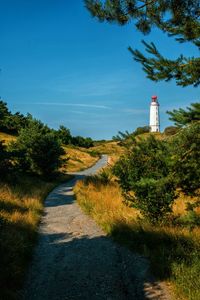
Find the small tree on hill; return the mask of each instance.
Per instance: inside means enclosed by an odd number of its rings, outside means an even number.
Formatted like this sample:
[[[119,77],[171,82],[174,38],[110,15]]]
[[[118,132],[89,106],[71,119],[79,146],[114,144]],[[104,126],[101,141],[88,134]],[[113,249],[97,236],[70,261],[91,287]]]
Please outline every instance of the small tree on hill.
[[[21,128],[23,128],[28,124],[28,120],[30,115],[26,116],[17,112],[14,114],[13,114],[8,110],[7,103],[1,100],[0,103],[0,129],[1,131],[13,134],[17,134]]]
[[[63,149],[60,142],[53,132],[46,126],[39,121],[35,120],[31,120],[26,128],[21,130],[17,141],[15,147],[18,152],[18,159],[19,167],[22,166],[25,170],[29,169],[30,171],[35,172],[43,176],[50,177],[54,172],[58,170],[62,163],[61,157],[64,153]]]
[[[179,130],[179,128],[175,126],[169,126],[165,128],[164,133],[166,136],[171,136],[176,134]]]
[[[59,139],[60,139],[62,143],[67,145],[72,143],[72,137],[69,129],[62,125],[61,125],[57,131],[57,135]]]

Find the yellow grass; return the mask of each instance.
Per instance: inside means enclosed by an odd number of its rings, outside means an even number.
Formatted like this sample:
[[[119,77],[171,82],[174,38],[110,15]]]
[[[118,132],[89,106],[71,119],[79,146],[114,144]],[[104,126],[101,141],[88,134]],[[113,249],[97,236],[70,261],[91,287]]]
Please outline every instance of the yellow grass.
[[[136,219],[137,216],[140,216],[138,211],[123,204],[123,199],[121,193],[117,184],[113,182],[112,184],[107,185],[99,184],[95,185],[92,181],[85,184],[84,181],[79,181],[76,185],[75,189],[75,193],[77,197],[77,200],[80,206],[95,219],[96,222],[106,228],[107,233],[109,231],[109,227],[114,223],[120,222],[129,223]]]
[[[99,158],[101,154],[109,154],[109,164],[114,164],[121,154],[123,154],[125,149],[118,144],[120,143],[114,142],[102,142],[95,146],[88,149],[84,148],[77,147],[63,146],[66,153],[63,157],[63,158],[68,160],[67,161],[66,166],[61,170],[64,170],[70,172],[74,172],[88,168],[95,164]]]
[[[73,172],[79,171],[90,167],[100,158],[98,156],[94,157],[89,154],[87,149],[81,148],[75,148],[64,146],[63,147],[66,153],[63,157],[65,159],[67,159],[66,165],[62,170],[62,171]]]
[[[15,182],[7,184],[0,183],[0,258],[1,256],[0,265],[1,299],[12,300],[17,298],[17,292],[21,287],[28,262],[31,257],[32,251],[37,235],[38,226],[43,209],[43,201],[46,196],[60,181],[46,182],[38,178],[25,176],[21,175]],[[67,181],[67,176],[64,177]]]
[[[195,203],[198,199],[197,197],[193,197],[187,196],[182,193],[181,192],[179,196],[175,201],[173,207],[173,212],[175,216],[182,215],[182,216],[186,214],[187,213],[186,209],[187,207],[187,203]],[[196,213],[200,214],[200,207],[196,208],[195,209]]]
[[[119,142],[111,141],[107,142],[104,142],[100,143],[95,146],[89,149],[96,151],[97,151],[102,154],[109,154],[113,155],[114,154],[119,156],[124,153],[124,148],[119,145]]]
[[[0,132],[0,141],[5,141],[5,144],[7,144],[12,141],[15,141],[16,139],[16,137],[12,135]]]
[[[112,142],[108,142],[100,143],[101,144],[94,146],[96,147],[91,148],[91,150],[99,152],[101,154],[107,154],[109,155],[109,159],[108,162],[110,165],[114,165],[115,163],[119,158],[125,152],[125,148],[121,146],[119,142],[111,141]]]

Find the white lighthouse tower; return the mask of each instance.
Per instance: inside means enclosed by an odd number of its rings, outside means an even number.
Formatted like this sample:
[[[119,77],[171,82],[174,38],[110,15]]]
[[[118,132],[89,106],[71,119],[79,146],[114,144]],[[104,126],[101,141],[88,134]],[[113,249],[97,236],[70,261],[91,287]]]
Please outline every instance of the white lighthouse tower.
[[[150,131],[153,132],[160,132],[160,125],[159,108],[159,104],[157,98],[157,96],[153,96],[151,97],[150,112]]]

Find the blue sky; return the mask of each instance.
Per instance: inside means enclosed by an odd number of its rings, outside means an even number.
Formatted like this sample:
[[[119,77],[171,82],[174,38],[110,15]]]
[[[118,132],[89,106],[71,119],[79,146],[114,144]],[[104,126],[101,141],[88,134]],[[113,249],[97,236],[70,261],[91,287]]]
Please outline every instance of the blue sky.
[[[35,117],[54,128],[58,128],[61,124],[71,129],[72,134],[76,135],[89,136],[96,139],[109,139],[119,131],[133,131],[136,127],[148,125],[149,119],[149,102],[152,94],[157,94],[159,98],[162,130],[170,124],[166,111],[174,108],[185,107],[192,102],[199,101],[200,93],[198,88],[189,87],[185,88],[179,87],[173,82],[154,83],[146,79],[141,67],[138,63],[134,62],[126,47],[130,46],[143,50],[140,40],[154,41],[162,53],[170,58],[174,58],[181,53],[192,56],[198,55],[197,50],[190,44],[177,44],[173,39],[154,29],[151,34],[145,37],[134,29],[133,23],[123,27],[98,22],[90,16],[84,5],[82,0],[0,0],[0,34],[1,38],[0,57],[0,97],[7,102],[11,111],[15,112],[30,113]]]

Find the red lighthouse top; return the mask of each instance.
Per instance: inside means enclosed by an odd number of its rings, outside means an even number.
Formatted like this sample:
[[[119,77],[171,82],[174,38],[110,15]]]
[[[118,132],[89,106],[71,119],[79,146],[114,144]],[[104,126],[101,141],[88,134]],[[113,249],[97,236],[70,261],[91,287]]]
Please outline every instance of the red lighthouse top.
[[[156,102],[157,101],[157,97],[158,96],[154,95],[151,97],[152,101],[152,102]]]

